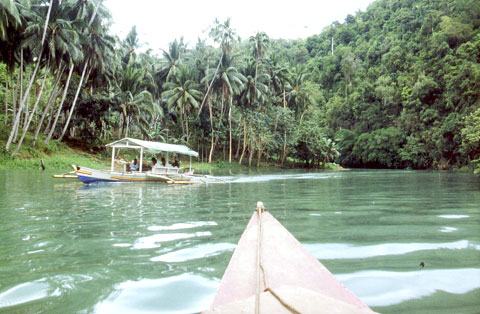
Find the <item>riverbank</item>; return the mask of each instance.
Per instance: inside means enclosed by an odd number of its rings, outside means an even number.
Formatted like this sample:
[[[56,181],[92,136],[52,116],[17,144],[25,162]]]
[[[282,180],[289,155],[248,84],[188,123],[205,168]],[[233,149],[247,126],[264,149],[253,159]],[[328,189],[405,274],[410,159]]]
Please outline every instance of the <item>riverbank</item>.
[[[5,152],[5,147],[7,139],[5,134],[0,134],[0,170],[42,170],[44,168],[49,170],[68,171],[72,170],[72,164],[99,169],[110,168],[111,159],[110,155],[105,152],[79,145],[73,142],[68,144],[54,140],[51,140],[48,145],[44,145],[44,138],[39,138],[34,149],[33,144],[33,136],[27,135],[22,146],[19,151],[17,156],[12,157],[10,152]],[[212,163],[198,162],[193,162],[192,166],[198,172],[208,172],[218,170],[229,170],[233,172],[243,172],[250,168],[245,165],[239,165],[237,162],[229,163],[225,161],[216,161]],[[342,166],[332,163],[327,163],[324,170],[343,170]],[[280,166],[273,163],[269,163],[263,162],[259,168],[279,168]],[[285,165],[286,168],[297,168],[293,162]],[[12,145],[11,151],[15,150],[15,145]],[[186,165],[189,161],[185,161],[181,164]]]

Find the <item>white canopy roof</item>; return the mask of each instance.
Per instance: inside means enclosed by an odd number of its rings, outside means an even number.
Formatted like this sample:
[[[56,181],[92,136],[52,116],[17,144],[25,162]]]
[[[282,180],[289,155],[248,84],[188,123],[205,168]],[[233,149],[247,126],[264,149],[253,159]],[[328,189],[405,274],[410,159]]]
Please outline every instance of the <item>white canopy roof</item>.
[[[198,153],[183,145],[179,145],[148,141],[141,140],[130,138],[123,138],[123,139],[116,141],[106,145],[107,147],[124,148],[143,148],[148,151],[152,153],[158,153],[162,152],[182,154],[194,157],[198,157]]]

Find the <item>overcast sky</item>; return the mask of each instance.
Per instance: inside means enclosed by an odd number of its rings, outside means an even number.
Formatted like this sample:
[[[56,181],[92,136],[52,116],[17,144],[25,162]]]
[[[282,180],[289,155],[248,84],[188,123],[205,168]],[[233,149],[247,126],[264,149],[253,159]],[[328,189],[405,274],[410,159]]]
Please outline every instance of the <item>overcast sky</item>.
[[[213,23],[216,17],[222,22],[231,16],[231,26],[244,40],[259,31],[263,31],[271,38],[295,39],[307,37],[321,32],[323,28],[335,21],[343,22],[348,13],[353,15],[359,10],[364,11],[373,0],[273,0],[178,0],[174,1],[154,0],[107,0],[103,3],[112,12],[113,23],[111,30],[123,40],[132,27],[136,25],[140,41],[143,45],[142,49],[151,48],[157,53],[159,48],[168,49],[168,43],[183,36],[186,43],[190,43],[188,47],[194,47],[198,37],[205,38],[209,35],[205,32]]]

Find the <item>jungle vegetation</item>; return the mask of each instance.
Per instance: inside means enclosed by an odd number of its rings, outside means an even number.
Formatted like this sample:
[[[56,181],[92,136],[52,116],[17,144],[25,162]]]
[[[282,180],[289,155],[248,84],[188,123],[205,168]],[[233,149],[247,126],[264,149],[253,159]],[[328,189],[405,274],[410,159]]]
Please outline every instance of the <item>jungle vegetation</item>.
[[[200,152],[203,162],[221,161],[252,165],[267,161],[283,165],[287,160],[296,160],[309,167],[321,166],[333,160],[348,167],[435,169],[447,169],[480,164],[480,2],[475,0],[376,0],[366,11],[347,16],[343,22],[335,22],[310,38],[295,40],[271,39],[264,31],[244,39],[237,37],[233,21],[214,21],[207,36],[216,44],[210,45],[205,37],[189,47],[182,38],[172,39],[168,49],[159,54],[141,48],[135,27],[122,40],[109,33],[110,15],[100,0],[0,0],[0,126],[6,145],[0,149],[4,155],[17,156],[26,135],[34,139],[28,145],[47,145],[51,141],[80,141],[93,147],[125,136],[185,144]]]

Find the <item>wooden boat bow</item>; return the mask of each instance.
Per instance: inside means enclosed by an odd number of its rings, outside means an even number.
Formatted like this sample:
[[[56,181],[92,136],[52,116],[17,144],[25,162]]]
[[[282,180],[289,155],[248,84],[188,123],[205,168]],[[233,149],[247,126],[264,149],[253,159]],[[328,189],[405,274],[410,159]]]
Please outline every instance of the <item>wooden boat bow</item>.
[[[341,283],[316,259],[270,214],[266,211],[263,203],[258,202],[256,210],[252,216],[236,248],[225,272],[210,310],[203,313],[374,313],[371,309]]]

